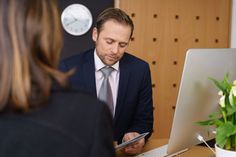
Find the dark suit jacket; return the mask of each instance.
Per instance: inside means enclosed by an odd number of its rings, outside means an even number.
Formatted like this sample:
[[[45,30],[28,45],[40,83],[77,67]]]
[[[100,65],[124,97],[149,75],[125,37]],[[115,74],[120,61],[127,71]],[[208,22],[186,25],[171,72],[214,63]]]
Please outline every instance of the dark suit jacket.
[[[106,105],[97,101],[96,98],[76,92],[72,91],[70,92],[53,92],[47,105],[36,111],[25,114],[20,114],[5,112],[1,113],[0,122],[0,156],[3,157],[77,157],[111,157],[115,156],[113,146],[112,119]]]
[[[140,133],[151,132],[147,138],[151,135],[153,124],[153,108],[151,79],[149,66],[147,63],[140,59],[127,53],[126,52],[120,61],[120,74],[118,92],[117,101],[114,120],[113,119],[114,129],[114,139],[120,143],[125,133],[135,131]],[[62,61],[59,68],[63,71],[67,71],[72,68],[77,68],[76,74],[71,77],[70,82],[71,86],[76,87],[88,92],[96,97],[95,67],[94,58],[94,49],[85,52],[69,58]]]

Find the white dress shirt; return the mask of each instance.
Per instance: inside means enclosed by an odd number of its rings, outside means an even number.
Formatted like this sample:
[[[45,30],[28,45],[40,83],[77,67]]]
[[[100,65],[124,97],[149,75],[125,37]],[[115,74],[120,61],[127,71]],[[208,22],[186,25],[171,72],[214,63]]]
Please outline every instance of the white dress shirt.
[[[113,97],[114,111],[113,113],[115,113],[116,104],[117,100],[118,89],[119,81],[119,76],[120,72],[119,67],[119,60],[118,62],[111,66],[111,67],[115,68],[114,69],[109,76],[109,81],[111,88]],[[98,94],[104,78],[102,72],[99,70],[106,66],[97,55],[96,50],[96,48],[94,52],[95,69],[95,73],[96,87],[97,96]]]

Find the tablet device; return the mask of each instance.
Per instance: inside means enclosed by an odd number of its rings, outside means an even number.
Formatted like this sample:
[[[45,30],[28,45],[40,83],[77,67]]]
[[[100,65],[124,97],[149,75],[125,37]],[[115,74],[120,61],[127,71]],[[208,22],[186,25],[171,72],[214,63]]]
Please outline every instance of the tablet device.
[[[149,132],[145,132],[147,133],[143,133],[137,136],[130,140],[124,142],[120,144],[115,147],[116,150],[121,149],[128,146],[129,145],[130,145],[145,137],[145,136],[149,134]]]

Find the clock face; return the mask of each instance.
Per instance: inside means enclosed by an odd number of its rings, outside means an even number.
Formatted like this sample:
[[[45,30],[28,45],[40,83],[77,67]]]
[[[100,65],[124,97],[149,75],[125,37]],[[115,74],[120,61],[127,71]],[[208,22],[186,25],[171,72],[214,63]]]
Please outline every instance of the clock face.
[[[88,8],[81,4],[72,4],[70,5],[64,9],[61,15],[61,19],[62,25],[66,32],[70,33],[69,34],[77,36],[85,34],[90,28],[92,24],[92,17],[91,13]]]

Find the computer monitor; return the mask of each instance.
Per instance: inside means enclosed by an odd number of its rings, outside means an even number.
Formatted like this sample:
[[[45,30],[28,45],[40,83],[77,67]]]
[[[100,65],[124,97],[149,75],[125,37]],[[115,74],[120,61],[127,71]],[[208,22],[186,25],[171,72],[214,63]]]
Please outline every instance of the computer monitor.
[[[199,126],[196,122],[200,121],[207,120],[210,114],[217,111],[219,106],[218,101],[219,101],[218,90],[214,83],[208,78],[211,77],[218,80],[223,80],[226,73],[229,73],[231,80],[236,79],[236,49],[189,49],[186,54],[178,95],[177,99],[175,112],[170,135],[168,144],[145,153],[138,156],[146,157],[147,156],[157,156],[161,157],[168,156],[172,156],[184,151],[189,148],[202,142],[197,139],[197,135],[201,135],[206,141],[214,138],[215,136],[213,127],[205,126]]]
[[[218,80],[223,80],[226,73],[229,73],[231,79],[236,79],[236,49],[189,49],[186,54],[179,91],[176,104],[176,108],[167,150],[167,154],[171,154],[182,150],[190,147],[197,144],[202,143],[197,138],[198,135],[202,135],[205,140],[210,140],[216,136],[211,132],[215,129],[208,126],[201,126],[196,124],[197,121],[207,120],[209,115],[210,114],[217,111],[219,106],[218,102],[220,97],[217,94],[219,90],[209,78],[210,77],[214,78]]]

